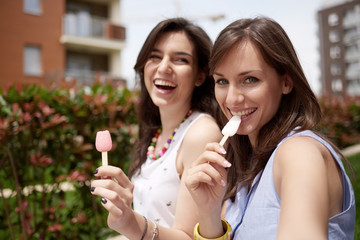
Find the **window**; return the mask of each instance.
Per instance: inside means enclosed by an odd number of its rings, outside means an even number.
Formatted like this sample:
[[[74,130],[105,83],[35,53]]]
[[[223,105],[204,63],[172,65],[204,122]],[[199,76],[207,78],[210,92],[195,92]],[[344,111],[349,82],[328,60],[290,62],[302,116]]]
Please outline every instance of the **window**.
[[[340,38],[339,34],[337,30],[333,30],[329,32],[329,38],[330,42],[337,42],[341,39]]]
[[[336,59],[341,57],[341,48],[338,46],[332,46],[330,49],[330,56],[332,59]]]
[[[331,64],[331,68],[330,70],[332,75],[335,76],[340,75],[341,73],[341,67],[339,63],[333,63]]]
[[[24,49],[24,71],[25,75],[40,76],[42,73],[42,69],[41,52],[41,48],[37,46],[31,45],[27,45]]]
[[[339,24],[339,18],[337,14],[335,13],[333,13],[329,15],[328,18],[328,24],[331,26],[335,26]]]
[[[40,14],[42,12],[41,5],[41,0],[23,0],[24,6],[24,12],[32,14]]]
[[[341,92],[343,88],[343,85],[341,79],[333,79],[332,84],[332,88],[333,92]]]

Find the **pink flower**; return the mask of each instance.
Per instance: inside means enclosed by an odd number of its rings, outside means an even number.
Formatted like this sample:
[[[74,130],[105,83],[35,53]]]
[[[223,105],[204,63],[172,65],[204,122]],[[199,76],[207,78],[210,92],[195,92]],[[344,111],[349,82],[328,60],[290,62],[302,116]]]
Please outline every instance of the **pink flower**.
[[[48,229],[50,232],[61,231],[62,227],[59,223],[54,223],[54,224],[48,227]]]

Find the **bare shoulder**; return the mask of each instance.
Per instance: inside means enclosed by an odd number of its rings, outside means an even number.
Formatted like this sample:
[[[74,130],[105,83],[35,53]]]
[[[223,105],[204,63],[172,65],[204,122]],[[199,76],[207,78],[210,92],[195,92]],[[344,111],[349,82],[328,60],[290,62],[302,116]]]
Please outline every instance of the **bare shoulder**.
[[[306,180],[312,183],[324,183],[328,177],[330,168],[336,170],[336,164],[329,150],[321,143],[314,138],[303,136],[295,136],[284,141],[279,147],[275,155],[273,172],[274,174],[274,181],[279,194],[281,186],[282,180],[287,179],[282,183],[290,184],[290,182],[304,183],[304,176],[306,176]]]
[[[317,159],[322,162],[332,156],[329,151],[322,143],[311,137],[303,136],[296,136],[291,138],[290,138],[283,142],[278,149],[275,157],[281,161],[284,160],[284,163],[289,162],[291,163],[293,161],[288,161],[285,159],[301,159],[301,162],[308,162],[313,163],[314,160]]]
[[[221,139],[222,135],[221,136],[221,131],[219,127],[213,118],[210,117],[205,115],[206,116],[202,116],[195,121],[190,127],[185,136],[184,141],[187,143],[195,144],[199,143],[201,144],[205,142],[207,143],[210,142],[215,142]]]
[[[181,147],[180,146],[177,162],[177,168],[179,173],[182,173],[184,168],[186,168],[191,165],[192,162],[204,151],[206,144],[213,142],[220,142],[222,135],[220,129],[214,119],[208,116],[202,116],[196,120],[190,127],[184,137]]]

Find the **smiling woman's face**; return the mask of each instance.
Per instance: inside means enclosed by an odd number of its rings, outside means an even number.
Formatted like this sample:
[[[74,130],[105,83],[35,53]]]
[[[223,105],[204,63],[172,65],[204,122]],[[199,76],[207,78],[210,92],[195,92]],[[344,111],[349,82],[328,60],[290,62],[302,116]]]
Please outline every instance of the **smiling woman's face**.
[[[144,72],[145,85],[155,105],[159,107],[183,107],[189,109],[191,102],[191,97],[198,77],[197,58],[193,44],[183,32],[169,32],[160,37],[153,49],[145,65]]]
[[[222,110],[229,120],[233,115],[237,115],[241,117],[242,121],[237,133],[243,135],[249,135],[250,140],[253,145],[256,143],[259,130],[274,117],[279,107],[282,95],[291,91],[291,84],[289,84],[289,79],[285,76],[280,76],[275,69],[266,63],[257,47],[249,41],[244,41],[234,46],[224,57],[215,68],[213,76],[215,80],[215,90],[216,98]]]

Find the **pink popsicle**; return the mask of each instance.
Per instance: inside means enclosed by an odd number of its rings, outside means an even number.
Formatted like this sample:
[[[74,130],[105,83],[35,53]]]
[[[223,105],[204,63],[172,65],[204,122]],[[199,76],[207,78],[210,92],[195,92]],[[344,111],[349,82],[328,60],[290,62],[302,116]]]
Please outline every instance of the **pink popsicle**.
[[[108,161],[107,152],[111,150],[112,146],[112,141],[110,133],[108,130],[104,130],[106,131],[98,131],[96,135],[96,139],[95,144],[97,150],[102,153],[102,165],[104,166],[108,165]]]

